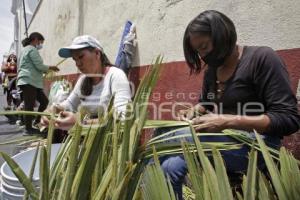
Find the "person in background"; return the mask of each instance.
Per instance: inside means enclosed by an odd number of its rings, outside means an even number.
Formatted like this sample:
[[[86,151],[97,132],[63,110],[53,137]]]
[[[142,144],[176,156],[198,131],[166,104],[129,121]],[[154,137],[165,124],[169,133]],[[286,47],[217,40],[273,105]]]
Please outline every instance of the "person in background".
[[[201,98],[198,104],[191,109],[179,113],[178,119],[188,121],[197,126],[196,131],[200,133],[218,133],[225,129],[235,129],[244,131],[251,138],[255,138],[253,131],[254,128],[269,146],[277,149],[280,147],[283,136],[289,135],[298,131],[300,127],[300,117],[295,96],[291,88],[287,70],[285,65],[275,51],[268,47],[258,46],[242,46],[237,44],[237,36],[234,24],[228,17],[217,11],[209,10],[201,13],[189,23],[184,33],[183,42],[184,56],[192,74],[196,74],[205,68]],[[162,168],[169,178],[178,199],[182,199],[182,186],[187,170],[187,165],[182,155],[171,155],[160,158]],[[228,173],[236,174],[247,171],[249,147],[244,144],[241,149],[224,151],[221,152]],[[200,142],[237,142],[232,137],[225,136],[200,136]],[[260,154],[258,161],[258,168],[264,170],[265,164]],[[190,134],[190,128],[178,131],[173,135]],[[193,142],[192,137],[187,137],[186,141]]]
[[[9,55],[10,54],[6,53],[3,55],[3,58],[1,66],[1,82],[3,89],[3,94],[6,94],[7,86],[6,88],[5,81],[5,72],[2,71],[2,68],[5,67],[7,60],[7,59]]]
[[[3,109],[7,110],[11,110],[12,106],[12,98],[11,91],[16,88],[15,81],[15,80],[17,76],[17,58],[15,54],[10,54],[7,59],[5,63],[3,63],[1,71],[5,73],[5,78],[4,82],[7,84],[6,88],[7,106],[7,107]]]
[[[6,95],[8,87],[8,80],[6,76],[6,73],[2,70],[5,70],[7,67],[7,60],[10,54],[7,53],[3,55],[3,60],[1,66],[1,80],[3,81],[1,81],[3,89],[3,94]],[[3,108],[6,109],[6,107]]]
[[[7,111],[14,110],[15,110],[18,105],[16,103],[15,99],[13,98],[15,90],[16,92],[17,90],[16,84],[17,74],[17,58],[15,54],[13,53],[7,57],[7,58],[6,62],[4,62],[1,69],[5,73],[3,86],[4,90],[5,95],[6,93],[7,106],[3,109]],[[5,115],[5,116],[10,124],[15,124],[18,118],[18,116],[12,115]]]
[[[38,50],[42,49],[45,40],[42,34],[36,32],[32,32],[29,37],[24,39],[22,42],[24,48],[21,53],[18,68],[17,86],[21,89],[24,102],[24,107],[25,111],[33,111],[36,100],[39,102],[38,112],[42,112],[46,109],[48,104],[48,100],[47,96],[43,93],[43,74],[51,70],[56,71],[60,70],[55,66],[49,66],[44,64],[43,60],[38,51]],[[34,117],[30,115],[26,115],[24,118],[25,124],[25,128],[24,135],[40,134],[39,130],[32,127]],[[41,120],[39,116],[35,118],[35,123],[37,123]]]
[[[58,53],[60,57],[67,58],[72,57],[75,62],[77,67],[81,74],[75,85],[73,90],[66,100],[56,105],[51,105],[46,111],[51,112],[54,108],[60,113],[60,117],[55,120],[55,128],[63,130],[68,130],[75,124],[78,110],[80,106],[89,113],[91,120],[98,117],[99,108],[101,108],[105,111],[112,96],[115,95],[113,105],[119,114],[126,112],[126,106],[131,100],[131,94],[129,82],[125,73],[120,69],[115,67],[111,64],[98,40],[91,36],[87,35],[83,35],[75,38],[70,46],[61,48]],[[47,126],[49,122],[47,117],[42,117],[42,125]],[[88,123],[88,120],[82,123]]]

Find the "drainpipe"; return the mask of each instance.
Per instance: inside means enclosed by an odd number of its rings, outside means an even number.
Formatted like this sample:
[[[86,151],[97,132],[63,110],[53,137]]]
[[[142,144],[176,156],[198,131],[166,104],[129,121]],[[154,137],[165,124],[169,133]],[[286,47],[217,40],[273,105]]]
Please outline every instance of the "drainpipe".
[[[25,0],[21,1],[23,2],[23,11],[24,15],[25,27],[25,34],[28,39],[28,28],[27,24],[26,11],[25,4]]]
[[[78,35],[82,35],[84,30],[84,0],[78,0],[79,15],[78,16]]]

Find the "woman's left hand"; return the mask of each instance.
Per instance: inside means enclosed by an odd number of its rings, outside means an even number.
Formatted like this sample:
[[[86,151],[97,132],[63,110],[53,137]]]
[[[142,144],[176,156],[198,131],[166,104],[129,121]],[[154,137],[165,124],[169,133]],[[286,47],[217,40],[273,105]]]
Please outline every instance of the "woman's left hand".
[[[60,112],[60,117],[55,120],[55,127],[63,130],[68,130],[74,126],[76,122],[76,114],[72,112],[65,111],[61,111],[63,112]]]
[[[225,129],[228,128],[228,123],[233,119],[233,115],[223,115],[210,113],[199,117],[197,117],[192,120],[192,124],[195,126],[195,130],[197,131],[206,132],[220,132]]]

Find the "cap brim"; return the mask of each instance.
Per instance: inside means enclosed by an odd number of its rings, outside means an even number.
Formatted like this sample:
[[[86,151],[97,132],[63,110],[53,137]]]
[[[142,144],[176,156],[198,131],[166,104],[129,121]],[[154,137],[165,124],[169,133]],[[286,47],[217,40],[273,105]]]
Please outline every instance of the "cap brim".
[[[64,48],[59,49],[58,54],[60,57],[67,58],[72,57],[71,51],[73,50],[80,49],[90,46],[87,44],[83,44],[81,45],[73,45],[66,47],[62,47]]]

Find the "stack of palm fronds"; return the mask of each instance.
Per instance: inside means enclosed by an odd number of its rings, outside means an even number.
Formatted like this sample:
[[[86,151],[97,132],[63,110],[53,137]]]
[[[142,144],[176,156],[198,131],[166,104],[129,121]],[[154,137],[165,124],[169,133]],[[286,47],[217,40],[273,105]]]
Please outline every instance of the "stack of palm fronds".
[[[50,163],[51,143],[53,135],[53,114],[47,114],[51,119],[47,141],[48,145],[37,148],[40,152],[40,190],[36,191],[31,181],[33,171],[38,154],[36,153],[32,163],[32,170],[28,178],[17,164],[8,156],[4,153],[1,154],[25,188],[27,192],[24,198],[47,200],[53,199],[62,200],[76,199],[81,200],[85,199],[98,200],[125,199],[129,200],[136,199],[162,200],[175,198],[170,182],[164,175],[159,165],[158,156],[177,153],[183,153],[188,164],[190,184],[190,198],[201,199],[231,199],[235,197],[239,199],[298,199],[300,195],[300,173],[297,160],[284,149],[279,152],[266,147],[261,139],[257,136],[257,142],[236,131],[227,130],[223,133],[213,133],[209,135],[229,135],[237,139],[237,143],[202,143],[197,139],[197,135],[191,126],[194,144],[183,142],[179,144],[166,143],[164,141],[186,136],[174,136],[166,138],[172,131],[153,138],[145,144],[140,144],[140,139],[144,128],[170,127],[175,126],[190,127],[188,123],[184,122],[162,121],[147,121],[147,102],[158,78],[162,63],[162,58],[158,57],[141,82],[133,102],[127,106],[127,111],[123,121],[117,118],[111,102],[107,113],[99,115],[99,121],[97,125],[92,125],[87,128],[82,126],[79,122],[69,131],[69,135],[64,143],[51,167]],[[239,148],[241,144],[247,144],[254,147],[249,156],[249,168],[243,179],[242,192],[236,192],[232,189],[219,151]],[[263,173],[257,171],[257,150],[261,150],[266,161],[270,176],[270,182]],[[206,150],[212,153],[214,165],[207,159]],[[280,165],[280,171],[273,160],[273,157],[278,157]],[[149,158],[154,158],[155,165],[147,165]]]
[[[182,147],[189,172],[188,176],[190,180],[193,193],[186,194],[187,199],[195,199],[199,200],[218,199],[259,199],[263,200],[268,199],[277,199],[284,200],[286,199],[295,200],[300,198],[300,176],[299,163],[283,146],[280,150],[278,163],[273,160],[269,149],[256,132],[257,146],[262,153],[265,160],[268,172],[268,176],[257,169],[257,160],[258,152],[253,148],[249,155],[249,161],[247,173],[243,177],[241,191],[236,191],[232,189],[229,180],[220,152],[214,148],[212,150],[213,163],[210,162],[207,156],[204,152],[203,146],[200,142],[196,134],[191,126],[191,130],[196,147],[195,153],[186,142],[182,142]],[[175,200],[174,192],[170,190],[171,186],[168,180],[166,180],[159,165],[156,152],[154,150],[155,165],[147,166],[144,175],[142,189],[144,199],[169,199]]]

